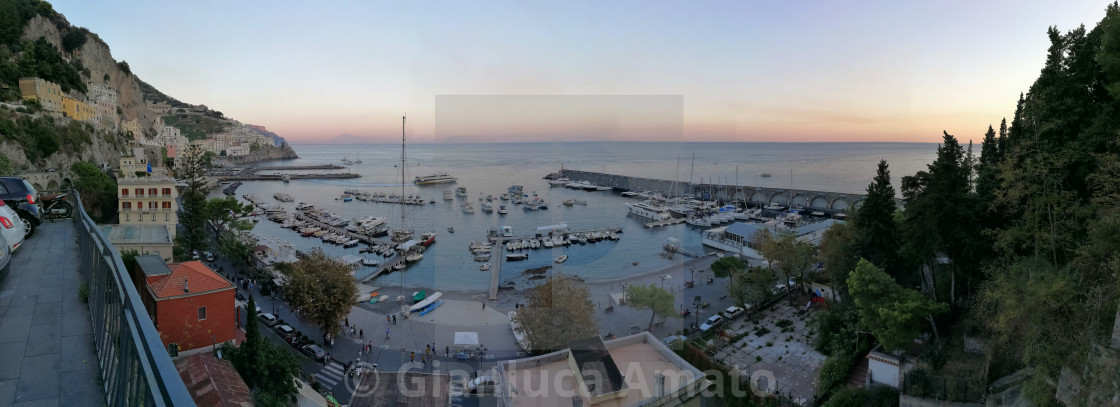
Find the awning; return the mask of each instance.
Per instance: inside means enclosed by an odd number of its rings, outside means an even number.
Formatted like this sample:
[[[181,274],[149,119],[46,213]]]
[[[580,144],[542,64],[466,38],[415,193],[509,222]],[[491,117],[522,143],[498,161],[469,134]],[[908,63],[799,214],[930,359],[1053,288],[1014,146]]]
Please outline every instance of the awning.
[[[478,332],[455,332],[455,337],[454,346],[462,346],[466,347],[471,346],[475,347],[479,346],[478,336]]]

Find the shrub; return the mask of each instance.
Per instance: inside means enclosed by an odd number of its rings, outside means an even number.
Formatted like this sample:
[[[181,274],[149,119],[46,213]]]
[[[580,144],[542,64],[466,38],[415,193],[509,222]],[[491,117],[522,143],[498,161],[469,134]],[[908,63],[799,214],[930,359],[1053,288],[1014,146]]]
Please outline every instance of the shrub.
[[[780,320],[775,324],[777,327],[784,328],[790,327],[793,323],[793,322],[787,319],[783,319],[781,320]]]
[[[819,399],[826,399],[839,387],[845,383],[851,370],[854,365],[854,359],[849,355],[841,355],[827,358],[822,365],[818,378],[818,384],[816,390],[816,397]]]

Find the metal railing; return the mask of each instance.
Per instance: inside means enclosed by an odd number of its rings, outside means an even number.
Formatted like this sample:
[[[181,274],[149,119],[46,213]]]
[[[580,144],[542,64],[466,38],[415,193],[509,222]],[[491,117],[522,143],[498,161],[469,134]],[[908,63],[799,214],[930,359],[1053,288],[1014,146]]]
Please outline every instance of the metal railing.
[[[93,338],[107,404],[117,406],[191,406],[195,405],[164,346],[158,332],[148,314],[121,258],[102,231],[87,214],[76,190],[60,191],[70,195],[74,207],[73,216],[79,249],[81,267],[89,288],[88,304],[91,312]]]

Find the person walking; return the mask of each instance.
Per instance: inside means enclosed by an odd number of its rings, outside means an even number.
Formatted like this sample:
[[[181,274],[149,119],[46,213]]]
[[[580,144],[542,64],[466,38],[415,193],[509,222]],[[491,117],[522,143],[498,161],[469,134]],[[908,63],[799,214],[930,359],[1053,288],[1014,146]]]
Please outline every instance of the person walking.
[[[386,331],[386,337],[384,338],[389,339],[390,331],[391,330],[387,328]]]
[[[388,315],[386,316],[387,324],[391,323],[391,317],[392,316]]]
[[[449,354],[449,346],[445,346],[445,357],[450,357]]]
[[[410,357],[410,363],[414,363],[415,357],[415,352],[411,352]]]
[[[392,324],[396,325],[397,321],[396,315],[392,315]]]
[[[359,329],[359,337],[360,339],[364,339],[364,331],[361,329]]]

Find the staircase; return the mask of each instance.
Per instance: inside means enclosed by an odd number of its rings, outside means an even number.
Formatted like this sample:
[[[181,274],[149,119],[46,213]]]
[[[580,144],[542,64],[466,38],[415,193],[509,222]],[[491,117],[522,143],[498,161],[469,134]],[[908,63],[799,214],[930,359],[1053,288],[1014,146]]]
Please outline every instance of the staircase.
[[[857,360],[848,378],[847,384],[851,387],[864,388],[868,377],[868,358],[862,357]]]

